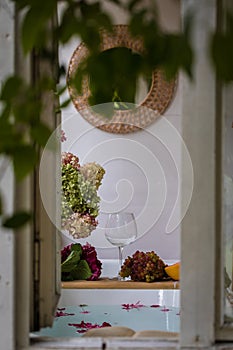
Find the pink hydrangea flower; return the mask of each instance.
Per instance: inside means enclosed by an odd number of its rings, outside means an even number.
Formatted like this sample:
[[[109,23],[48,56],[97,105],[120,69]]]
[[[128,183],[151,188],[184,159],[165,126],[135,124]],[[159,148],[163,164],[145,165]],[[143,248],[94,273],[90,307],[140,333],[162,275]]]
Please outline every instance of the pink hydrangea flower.
[[[88,279],[91,280],[97,280],[99,277],[101,273],[102,264],[100,260],[97,257],[97,253],[95,248],[88,243],[85,243],[87,244],[82,246],[83,251],[83,255],[82,256],[84,260],[86,260],[92,272],[92,276]]]
[[[79,159],[79,158],[72,153],[70,152],[62,152],[61,159],[62,165],[65,165],[69,164],[74,168],[78,169],[80,168]]]

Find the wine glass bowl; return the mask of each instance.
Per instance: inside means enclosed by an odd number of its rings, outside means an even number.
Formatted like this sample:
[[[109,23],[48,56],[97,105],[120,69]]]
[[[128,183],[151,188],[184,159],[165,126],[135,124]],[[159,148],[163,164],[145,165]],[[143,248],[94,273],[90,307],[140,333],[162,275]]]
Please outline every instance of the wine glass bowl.
[[[107,215],[105,230],[105,236],[108,241],[114,246],[118,247],[119,257],[119,272],[122,265],[122,255],[123,247],[130,244],[130,243],[134,242],[137,236],[137,227],[135,219],[134,214],[129,212],[119,212],[115,213],[111,213]],[[119,276],[118,274],[118,279],[123,279]]]

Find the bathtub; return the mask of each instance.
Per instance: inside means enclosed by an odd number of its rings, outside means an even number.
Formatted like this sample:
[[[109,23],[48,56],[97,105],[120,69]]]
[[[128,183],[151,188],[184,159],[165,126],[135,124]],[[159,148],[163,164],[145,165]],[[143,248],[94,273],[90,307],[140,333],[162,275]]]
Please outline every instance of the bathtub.
[[[180,311],[179,307],[180,303],[180,291],[177,289],[96,289],[62,289],[61,296],[56,312],[52,328],[43,328],[35,336],[64,337],[80,337],[87,331],[87,327],[101,327],[105,324],[112,326],[123,326],[130,328],[134,331],[153,330],[173,332],[179,332],[180,323]],[[103,263],[102,277],[113,277],[117,276],[118,270],[118,263],[114,260],[104,260]],[[173,263],[169,261],[169,264]]]
[[[62,289],[60,298],[59,307],[64,307],[72,305],[84,304],[93,305],[111,305],[136,302],[140,301],[142,304],[149,305],[153,304],[179,308],[180,304],[180,290],[176,289],[172,290],[160,289],[136,290],[128,289],[78,289]],[[111,278],[117,276],[118,270],[118,262],[115,260],[107,259],[102,261],[102,272],[101,276]],[[164,262],[169,265],[175,262],[172,260],[168,260]]]
[[[106,321],[112,325],[124,326],[133,329],[134,331],[151,330],[174,332],[179,332],[180,322],[180,289],[63,289],[61,295],[59,306],[61,309],[65,308],[65,312],[76,315],[79,325],[80,320],[94,324],[101,324]],[[118,270],[118,262],[114,260],[104,260],[103,263],[102,277],[113,277],[117,276]],[[60,326],[60,334],[72,334],[72,330]],[[170,265],[174,261],[165,261]],[[85,312],[91,312],[86,315]],[[176,288],[175,283],[174,281],[174,288]],[[58,320],[61,322],[65,320]]]

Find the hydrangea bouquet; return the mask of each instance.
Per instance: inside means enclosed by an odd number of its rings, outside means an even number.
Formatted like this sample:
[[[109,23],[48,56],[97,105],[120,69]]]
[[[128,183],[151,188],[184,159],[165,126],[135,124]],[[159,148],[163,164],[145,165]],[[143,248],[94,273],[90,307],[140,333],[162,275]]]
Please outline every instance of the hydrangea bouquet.
[[[85,164],[82,167],[79,163],[79,158],[70,152],[64,152],[62,155],[62,195],[61,202],[62,204],[61,217],[62,228],[69,232],[70,235],[75,239],[84,238],[90,235],[91,233],[96,227],[98,223],[96,219],[99,213],[99,206],[100,198],[97,194],[97,190],[101,184],[102,179],[106,171],[98,164],[94,162]]]

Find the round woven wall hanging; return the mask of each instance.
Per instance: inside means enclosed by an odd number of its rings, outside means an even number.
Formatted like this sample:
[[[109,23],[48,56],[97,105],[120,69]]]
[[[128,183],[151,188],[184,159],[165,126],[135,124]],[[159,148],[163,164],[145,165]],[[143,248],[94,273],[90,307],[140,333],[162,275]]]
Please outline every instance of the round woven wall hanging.
[[[88,55],[88,49],[82,42],[74,52],[69,63],[67,79],[68,88],[73,104],[80,114],[84,118],[92,125],[104,131],[112,133],[124,134],[137,131],[146,127],[153,123],[159,117],[164,114],[174,97],[177,84],[177,79],[167,81],[164,77],[162,70],[155,70],[152,74],[151,84],[148,92],[145,98],[137,105],[132,104],[132,108],[124,110],[114,110],[113,116],[109,118],[104,117],[97,109],[90,106],[88,100],[90,93],[88,79],[83,79],[82,94],[79,95],[71,83],[72,78],[75,74],[81,62],[83,62]],[[113,35],[105,31],[101,32],[101,51],[119,47],[126,47],[137,53],[143,53],[143,43],[140,38],[134,39],[129,33],[127,25],[115,25]],[[106,106],[103,103],[103,108]]]

